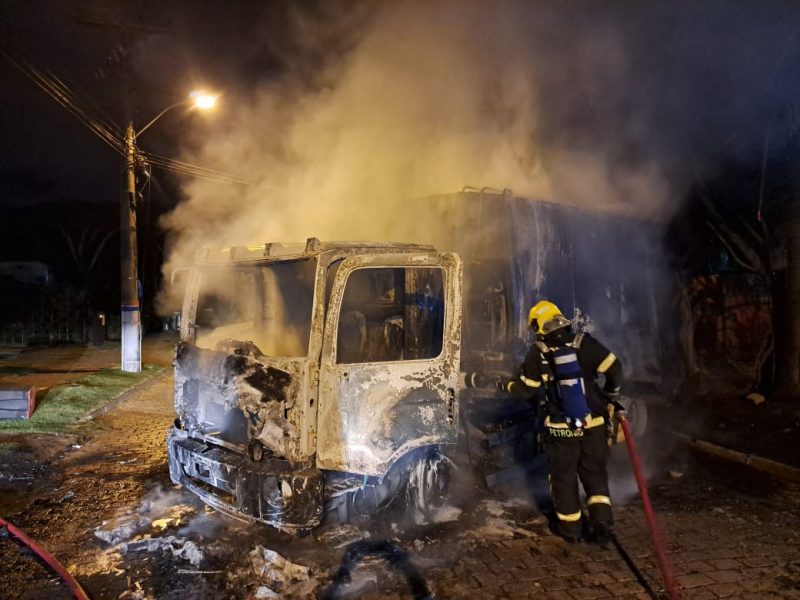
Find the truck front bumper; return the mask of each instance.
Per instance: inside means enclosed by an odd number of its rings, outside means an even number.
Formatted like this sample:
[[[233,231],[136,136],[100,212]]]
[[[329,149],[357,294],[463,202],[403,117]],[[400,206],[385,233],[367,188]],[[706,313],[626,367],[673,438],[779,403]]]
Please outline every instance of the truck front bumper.
[[[323,513],[323,476],[320,470],[304,464],[300,465],[277,459],[264,459],[256,463],[245,455],[188,437],[185,431],[174,428],[167,434],[168,458],[171,481],[185,487],[213,508],[241,520],[262,522],[290,532],[313,528],[319,524]]]

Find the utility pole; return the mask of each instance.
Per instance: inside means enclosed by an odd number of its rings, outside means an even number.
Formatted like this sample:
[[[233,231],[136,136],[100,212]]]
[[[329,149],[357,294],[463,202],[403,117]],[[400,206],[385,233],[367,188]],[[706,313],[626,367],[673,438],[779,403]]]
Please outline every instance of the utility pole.
[[[141,337],[142,333],[138,275],[137,230],[137,222],[136,211],[137,199],[135,170],[137,158],[136,135],[132,122],[129,122],[125,133],[124,150],[123,184],[120,196],[121,265],[121,370],[127,372],[141,372]]]
[[[139,294],[136,209],[137,199],[135,169],[139,158],[136,143],[136,131],[130,121],[124,136],[124,154],[123,177],[120,196],[121,270],[121,370],[125,372],[141,372],[141,310]],[[158,34],[172,33],[169,29],[141,23],[128,23],[115,20],[102,10],[77,6],[73,16],[79,24],[119,34],[120,42],[109,58],[120,67],[123,79],[128,85],[128,93],[123,97],[127,100],[131,99],[129,64],[129,51],[135,41],[143,37]]]

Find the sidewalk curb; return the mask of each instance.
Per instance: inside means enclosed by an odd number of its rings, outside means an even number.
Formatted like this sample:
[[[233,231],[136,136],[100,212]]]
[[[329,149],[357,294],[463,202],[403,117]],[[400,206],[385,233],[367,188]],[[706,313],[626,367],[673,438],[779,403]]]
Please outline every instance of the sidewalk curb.
[[[773,460],[731,449],[703,440],[692,438],[688,435],[673,430],[672,434],[679,440],[690,447],[705,453],[728,461],[735,462],[789,481],[800,483],[800,468],[795,467]]]
[[[138,383],[134,386],[123,392],[79,419],[76,423],[85,423],[95,419],[106,414],[131,398],[149,385],[154,384],[164,378],[172,375],[172,370],[168,367],[163,370],[148,378]]]

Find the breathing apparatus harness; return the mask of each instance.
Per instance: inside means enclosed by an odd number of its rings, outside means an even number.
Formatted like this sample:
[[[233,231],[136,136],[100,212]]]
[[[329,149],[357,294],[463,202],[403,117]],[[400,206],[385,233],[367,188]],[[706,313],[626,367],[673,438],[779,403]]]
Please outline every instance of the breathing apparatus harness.
[[[574,430],[583,428],[591,416],[586,395],[586,386],[583,372],[578,361],[577,352],[584,337],[584,333],[577,333],[569,343],[555,347],[550,347],[543,341],[537,341],[536,345],[549,366],[551,383],[550,390],[554,396],[553,400],[559,405],[569,427]]]

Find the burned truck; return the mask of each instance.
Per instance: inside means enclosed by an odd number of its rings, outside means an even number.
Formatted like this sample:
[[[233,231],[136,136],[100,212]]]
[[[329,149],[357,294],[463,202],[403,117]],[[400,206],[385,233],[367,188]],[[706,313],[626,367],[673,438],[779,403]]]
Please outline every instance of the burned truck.
[[[322,242],[313,237],[298,246],[271,243],[202,252],[188,274],[175,362],[175,425],[167,435],[170,477],[221,512],[295,532],[316,527],[327,514],[342,520],[372,514],[402,497],[409,507],[429,510],[446,497],[455,453],[468,452],[473,464],[495,470],[484,474],[490,486],[529,455],[492,457],[491,440],[529,437],[535,421],[496,392],[466,387],[464,372],[512,373],[528,347],[527,309],[537,299],[547,297],[573,316],[577,327],[595,332],[623,357],[631,385],[640,394],[658,394],[661,384],[659,340],[654,336],[663,313],[658,288],[657,239],[639,222],[584,212],[572,207],[514,197],[510,193],[466,189],[460,193],[421,199],[406,206],[442,223],[431,235],[433,244]]]

